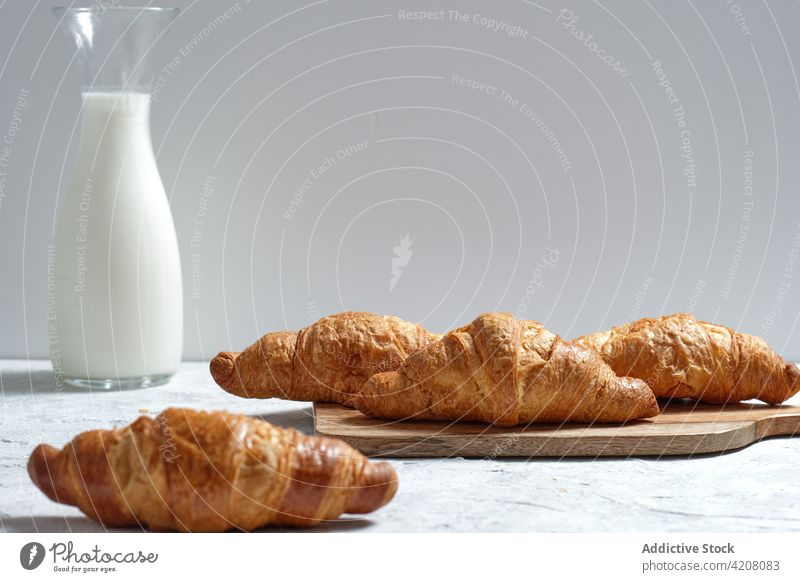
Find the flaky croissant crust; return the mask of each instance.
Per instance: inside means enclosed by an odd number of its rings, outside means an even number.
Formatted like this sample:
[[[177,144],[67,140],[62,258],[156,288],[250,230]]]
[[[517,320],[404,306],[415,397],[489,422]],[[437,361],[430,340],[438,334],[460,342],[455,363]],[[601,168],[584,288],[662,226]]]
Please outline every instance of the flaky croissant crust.
[[[239,396],[254,398],[276,397],[290,400],[332,402],[348,405],[350,398],[372,374],[396,369],[409,354],[442,336],[430,333],[420,326],[392,316],[384,316],[363,312],[344,312],[325,317],[302,330],[268,333],[241,353],[221,352],[210,363],[211,375],[224,390]]]
[[[534,321],[518,320],[508,313],[485,313],[468,325],[453,331],[409,356],[396,371],[378,374],[371,377],[353,399],[354,407],[368,416],[393,419],[473,420],[507,426],[536,421],[543,422],[621,422],[655,415],[659,410],[653,393],[643,381],[630,378],[618,378],[596,353],[565,341]]]
[[[342,513],[370,513],[390,501],[397,488],[396,474],[388,463],[370,463],[364,456],[340,440],[309,436],[242,415],[171,408],[154,418],[144,416],[122,429],[88,431],[77,436],[61,450],[40,444],[29,458],[28,469],[33,482],[53,501],[76,506],[89,516],[110,527],[145,526],[157,530],[221,532],[229,529],[252,530],[271,524],[307,526],[338,517]]]
[[[715,403],[736,402],[755,398],[771,404],[779,404],[800,391],[800,379],[797,366],[786,362],[760,337],[737,332],[727,327],[699,320],[689,313],[680,313],[656,318],[645,318],[616,327],[608,331],[582,336],[573,341],[594,350],[618,373],[644,379],[659,397],[692,398]]]

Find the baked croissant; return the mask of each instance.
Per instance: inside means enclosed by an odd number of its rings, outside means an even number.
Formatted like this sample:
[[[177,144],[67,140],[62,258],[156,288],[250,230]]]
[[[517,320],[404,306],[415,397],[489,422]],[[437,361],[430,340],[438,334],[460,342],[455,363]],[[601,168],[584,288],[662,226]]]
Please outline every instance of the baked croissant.
[[[338,517],[342,513],[369,513],[388,503],[397,490],[397,477],[389,463],[371,463],[352,447],[336,439],[306,436],[292,429],[285,429],[242,415],[171,408],[154,419],[143,415],[127,427],[110,430],[95,430],[80,434],[61,450],[42,443],[33,452],[28,463],[29,475],[38,488],[52,500],[79,507],[86,515],[110,527],[145,525],[154,530],[166,530],[220,532],[231,529],[253,530],[269,524],[308,526]]]
[[[368,416],[393,419],[473,420],[507,426],[533,422],[619,422],[657,415],[659,411],[655,397],[645,382],[637,379],[617,377],[596,353],[565,341],[547,330],[540,323],[516,319],[508,313],[487,313],[409,356],[397,370],[373,375],[353,399],[354,407]]]
[[[253,398],[265,398],[276,397],[290,400],[332,402],[348,405],[351,397],[372,374],[396,369],[409,354],[442,336],[430,333],[420,326],[395,317],[356,312],[344,312],[326,317],[301,330],[269,333],[240,353],[222,352],[211,361],[210,368],[213,379],[225,390],[238,396]]]
[[[644,379],[658,397],[692,398],[714,403],[736,402],[755,398],[771,404],[779,404],[800,391],[800,372],[795,365],[787,363],[769,347],[765,340],[756,336],[736,332],[726,327],[698,320],[688,312],[654,318],[646,318],[613,328],[609,331],[579,337],[573,342],[597,351],[616,373]]]

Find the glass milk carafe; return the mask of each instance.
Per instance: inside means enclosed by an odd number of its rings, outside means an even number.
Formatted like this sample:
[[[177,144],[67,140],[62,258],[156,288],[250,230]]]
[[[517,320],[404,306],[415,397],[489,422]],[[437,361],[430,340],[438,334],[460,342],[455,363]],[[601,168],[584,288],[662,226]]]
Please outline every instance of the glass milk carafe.
[[[55,284],[55,316],[57,333],[50,348],[54,366],[69,385],[91,388],[134,388],[164,384],[175,372],[182,353],[182,285],[178,245],[171,213],[152,147],[149,122],[152,75],[148,62],[155,42],[177,13],[177,9],[148,8],[54,9],[56,15],[76,43],[83,70],[80,148],[72,180],[66,191],[56,231]]]

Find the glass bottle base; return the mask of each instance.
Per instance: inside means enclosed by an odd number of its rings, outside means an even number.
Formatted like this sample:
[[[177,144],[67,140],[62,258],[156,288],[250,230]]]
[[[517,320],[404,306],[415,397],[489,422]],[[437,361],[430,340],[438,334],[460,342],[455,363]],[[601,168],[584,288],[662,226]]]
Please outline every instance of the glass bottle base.
[[[165,384],[172,378],[174,374],[156,374],[133,377],[105,379],[69,378],[64,378],[65,384],[73,387],[91,390],[132,390],[159,386]]]

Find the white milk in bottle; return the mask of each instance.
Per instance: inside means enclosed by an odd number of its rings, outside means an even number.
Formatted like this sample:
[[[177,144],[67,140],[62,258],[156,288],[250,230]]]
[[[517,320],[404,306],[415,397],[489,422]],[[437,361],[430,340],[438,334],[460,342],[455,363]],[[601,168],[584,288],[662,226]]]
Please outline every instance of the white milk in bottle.
[[[149,118],[150,94],[134,92],[89,92],[83,94],[81,146],[74,176],[65,196],[56,232],[56,287],[55,304],[57,336],[51,349],[58,352],[63,377],[69,384],[102,388],[147,386],[165,382],[176,370],[182,351],[182,286],[178,244],[168,202],[156,164],[150,137]]]

